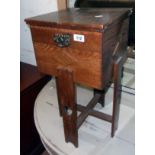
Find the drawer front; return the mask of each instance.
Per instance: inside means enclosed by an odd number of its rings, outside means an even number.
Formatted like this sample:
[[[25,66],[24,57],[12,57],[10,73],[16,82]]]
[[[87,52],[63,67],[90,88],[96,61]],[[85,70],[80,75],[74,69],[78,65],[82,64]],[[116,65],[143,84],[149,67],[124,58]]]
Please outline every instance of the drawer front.
[[[31,26],[31,30],[34,48],[38,67],[41,72],[55,76],[57,76],[57,70],[59,67],[63,67],[72,69],[74,73],[74,81],[88,86],[100,89],[102,88],[102,80],[101,82],[102,76],[102,33],[96,32],[90,32],[74,30],[60,29],[44,27],[41,27]],[[69,46],[62,47],[57,43],[54,40],[55,35],[64,35],[66,34],[70,36]],[[77,37],[81,37],[82,36],[81,40]]]

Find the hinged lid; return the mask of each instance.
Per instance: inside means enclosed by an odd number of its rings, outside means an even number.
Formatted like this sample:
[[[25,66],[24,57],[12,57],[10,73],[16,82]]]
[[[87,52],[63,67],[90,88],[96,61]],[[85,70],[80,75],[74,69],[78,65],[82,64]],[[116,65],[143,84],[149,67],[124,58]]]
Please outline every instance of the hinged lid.
[[[74,8],[70,9],[59,11],[54,12],[38,16],[26,19],[26,23],[35,26],[41,26],[56,27],[70,29],[76,29],[94,31],[103,31],[105,27],[106,27],[114,22],[121,20],[123,20],[128,17],[131,13],[132,12],[131,9],[127,8],[113,8],[103,9],[96,8],[98,9],[92,8],[81,8],[83,9],[77,8]]]

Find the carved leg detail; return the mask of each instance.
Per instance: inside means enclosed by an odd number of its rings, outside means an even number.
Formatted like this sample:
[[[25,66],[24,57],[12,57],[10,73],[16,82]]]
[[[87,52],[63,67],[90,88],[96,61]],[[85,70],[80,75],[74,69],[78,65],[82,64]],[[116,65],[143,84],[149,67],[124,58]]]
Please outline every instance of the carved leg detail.
[[[76,95],[76,91],[75,86],[73,80],[73,73],[69,69],[65,69],[61,68],[63,69],[58,69],[58,76],[57,80],[58,88],[58,93],[62,112],[63,120],[64,129],[65,139],[66,142],[71,142],[76,146],[74,147],[78,147],[78,137],[77,120],[77,112]]]

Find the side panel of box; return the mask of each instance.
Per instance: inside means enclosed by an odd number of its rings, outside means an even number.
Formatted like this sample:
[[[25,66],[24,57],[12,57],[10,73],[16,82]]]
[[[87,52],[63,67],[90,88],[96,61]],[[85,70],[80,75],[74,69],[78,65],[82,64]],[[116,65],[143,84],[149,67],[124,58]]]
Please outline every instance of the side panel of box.
[[[128,36],[129,20],[127,19],[123,21],[116,22],[110,25],[105,31],[103,35],[103,70],[104,80],[104,84],[107,84],[110,79],[111,79],[112,75],[112,65],[114,50],[118,44],[118,43],[120,39],[120,43],[117,50],[116,51],[115,55],[119,56],[122,55],[123,59],[123,61],[125,61],[127,56],[127,48]]]

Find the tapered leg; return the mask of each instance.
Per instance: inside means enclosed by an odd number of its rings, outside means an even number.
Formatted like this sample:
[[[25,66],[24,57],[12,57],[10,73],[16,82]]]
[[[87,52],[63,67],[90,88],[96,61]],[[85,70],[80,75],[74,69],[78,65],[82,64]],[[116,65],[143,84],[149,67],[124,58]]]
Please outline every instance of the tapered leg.
[[[62,68],[58,69],[58,78],[57,76],[58,92],[60,105],[62,112],[64,129],[65,139],[66,142],[71,142],[76,146],[74,147],[78,147],[78,137],[77,120],[77,112],[76,95],[76,91],[75,86],[73,80],[73,75],[72,71],[68,69],[67,69]]]
[[[120,108],[121,92],[121,79],[122,63],[121,59],[122,61],[121,57],[117,59],[118,60],[114,62],[113,74],[114,78],[114,87],[113,102],[113,106],[112,121],[112,125],[111,136],[113,137],[118,126],[118,121]]]

